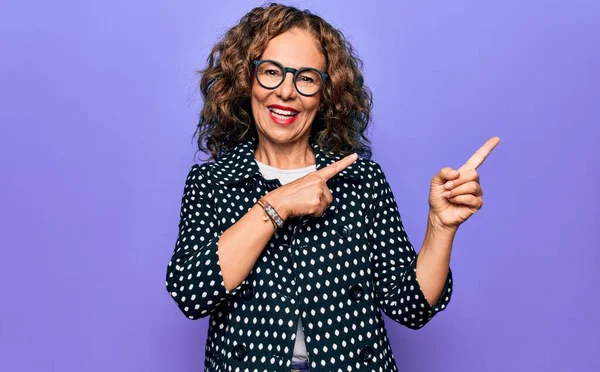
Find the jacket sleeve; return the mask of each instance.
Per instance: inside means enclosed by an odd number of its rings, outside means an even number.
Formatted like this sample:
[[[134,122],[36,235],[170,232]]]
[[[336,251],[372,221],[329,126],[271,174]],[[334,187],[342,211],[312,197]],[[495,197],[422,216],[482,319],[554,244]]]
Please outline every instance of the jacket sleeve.
[[[183,313],[190,319],[196,319],[204,317],[210,314],[221,304],[238,291],[245,281],[232,290],[227,290],[224,285],[219,262],[218,251],[218,241],[221,235],[216,208],[213,200],[210,177],[206,177],[207,167],[195,164],[191,167],[186,180],[181,205],[180,214],[179,231],[173,254],[167,268],[166,285],[168,291]]]
[[[379,164],[373,163],[374,175],[371,181],[373,190],[373,202],[371,208],[370,238],[373,250],[373,263],[375,296],[380,307],[386,315],[395,321],[412,329],[419,329],[429,322],[434,315],[446,308],[450,300],[452,288],[452,271],[448,270],[445,286],[437,304],[431,306],[424,296],[416,276],[416,269],[417,255],[404,229],[393,193]]]

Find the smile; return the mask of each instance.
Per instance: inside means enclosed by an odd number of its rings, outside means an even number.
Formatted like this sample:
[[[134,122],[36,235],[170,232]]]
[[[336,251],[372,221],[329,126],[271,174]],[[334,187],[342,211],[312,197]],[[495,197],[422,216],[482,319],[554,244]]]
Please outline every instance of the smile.
[[[276,108],[269,108],[270,111],[275,114],[279,116],[286,117],[290,117],[295,116],[299,113],[288,110],[284,110]]]
[[[294,109],[290,108],[286,108],[271,106],[268,107],[270,117],[275,123],[283,125],[287,125],[291,124],[295,121],[297,117],[300,112]]]

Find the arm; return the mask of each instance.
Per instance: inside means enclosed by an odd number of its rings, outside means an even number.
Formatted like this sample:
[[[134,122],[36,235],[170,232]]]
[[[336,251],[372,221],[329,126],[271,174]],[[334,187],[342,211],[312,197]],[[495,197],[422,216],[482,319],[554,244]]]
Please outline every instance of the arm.
[[[191,319],[197,319],[208,315],[223,302],[239,290],[274,231],[271,221],[265,222],[262,218],[262,207],[254,205],[240,220],[220,234],[218,219],[210,185],[210,179],[204,175],[205,171],[202,166],[194,165],[190,170],[186,181],[181,206],[179,232],[174,252],[167,268],[166,287],[169,292],[184,314]]]
[[[453,240],[459,226],[483,206],[483,193],[479,181],[479,176],[476,169],[481,165],[492,150],[496,147],[500,140],[498,137],[493,137],[474,153],[466,163],[457,170],[447,167],[440,170],[432,179],[429,200],[430,209],[428,217],[427,232],[419,256],[420,257],[417,272],[418,280],[429,302],[433,303],[439,300],[443,295],[446,271],[448,270]]]
[[[373,260],[375,295],[380,307],[391,319],[412,329],[419,329],[429,322],[436,313],[445,309],[449,301],[452,287],[452,276],[451,271],[447,265],[443,278],[444,286],[439,296],[440,300],[432,306],[427,299],[432,293],[425,294],[416,273],[417,263],[422,256],[417,257],[414,249],[404,229],[393,193],[380,166],[374,163],[375,173],[371,186],[374,192],[371,213],[372,217],[370,235],[373,252]],[[427,253],[424,258],[430,262],[432,256],[431,253]],[[428,239],[434,243],[437,239]],[[431,247],[426,251],[433,252]]]
[[[274,229],[270,221],[263,220],[263,209],[255,204],[248,212],[225,231],[220,233],[209,177],[203,175],[206,171],[206,166],[194,165],[189,172],[184,191],[182,202],[178,237],[175,250],[167,270],[167,288],[182,311],[192,320],[208,315],[242,286],[264,248],[274,233]],[[279,213],[284,220],[290,217],[309,214],[318,215],[328,206],[332,198],[325,182],[356,160],[356,155],[351,155],[324,168],[278,188],[263,196]]]
[[[423,244],[419,252],[419,258],[416,272],[418,281],[425,296],[429,303],[433,305],[438,302],[444,290],[446,284],[453,241],[457,230],[443,227],[437,222],[437,218],[430,212],[428,216],[427,228]]]

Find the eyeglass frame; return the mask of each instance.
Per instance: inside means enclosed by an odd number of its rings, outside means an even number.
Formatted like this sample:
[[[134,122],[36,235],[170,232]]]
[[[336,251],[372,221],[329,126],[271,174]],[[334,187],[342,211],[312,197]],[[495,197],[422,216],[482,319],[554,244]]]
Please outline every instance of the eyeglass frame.
[[[289,72],[293,73],[293,83],[296,90],[299,94],[306,97],[310,97],[315,95],[319,93],[323,88],[329,76],[328,74],[315,68],[309,67],[303,67],[299,69],[294,68],[290,67],[285,67],[280,63],[276,61],[268,59],[263,60],[253,60],[255,77],[259,85],[266,89],[273,90],[277,88],[284,82],[286,77]],[[280,67],[283,72],[283,78],[280,83],[273,87],[268,87],[263,84],[258,77],[258,66],[263,62],[268,62],[273,63],[279,67]],[[320,84],[319,89],[315,93],[309,94],[305,94],[301,92],[298,88],[296,83],[296,79],[299,73],[307,70],[311,70],[317,72],[321,76],[322,84]]]

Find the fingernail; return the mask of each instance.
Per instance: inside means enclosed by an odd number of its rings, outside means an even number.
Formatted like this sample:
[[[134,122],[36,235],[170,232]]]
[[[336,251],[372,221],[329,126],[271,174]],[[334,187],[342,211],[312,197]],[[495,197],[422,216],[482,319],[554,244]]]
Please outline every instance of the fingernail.
[[[445,197],[446,197],[450,196],[451,192],[450,191],[446,191],[441,195]]]
[[[454,182],[453,181],[450,181],[446,182],[444,186],[445,186],[445,188],[449,189],[453,187],[454,186]]]

